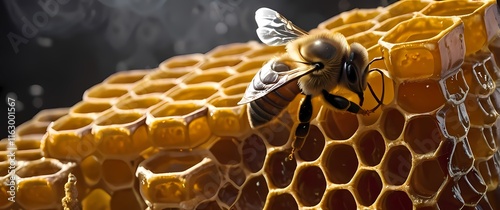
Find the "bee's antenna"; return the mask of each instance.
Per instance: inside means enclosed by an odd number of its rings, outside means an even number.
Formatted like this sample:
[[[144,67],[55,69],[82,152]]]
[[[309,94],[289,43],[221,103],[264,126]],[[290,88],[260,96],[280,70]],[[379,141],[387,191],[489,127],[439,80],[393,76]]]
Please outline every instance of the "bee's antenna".
[[[369,83],[368,82],[368,87],[371,93],[374,96],[375,100],[379,103],[370,111],[375,111],[377,108],[383,104],[383,102],[385,94],[385,81],[383,71],[377,68],[376,69],[372,69],[367,72],[369,73],[373,71],[378,71],[376,72],[380,73],[382,81],[382,92],[381,99],[378,98],[375,93],[373,89]]]

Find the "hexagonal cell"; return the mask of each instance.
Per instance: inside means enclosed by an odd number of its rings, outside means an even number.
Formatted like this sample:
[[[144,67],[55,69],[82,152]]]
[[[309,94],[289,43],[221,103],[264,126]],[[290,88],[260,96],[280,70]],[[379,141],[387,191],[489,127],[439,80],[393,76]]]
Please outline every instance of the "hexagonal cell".
[[[94,101],[90,100],[92,101],[82,101],[76,104],[72,107],[71,106],[70,113],[73,114],[80,114],[89,116],[90,115],[94,115],[94,116],[102,113],[107,110],[112,106],[109,101]]]
[[[326,187],[326,181],[322,171],[319,167],[315,166],[308,166],[300,169],[294,182],[296,191],[301,204],[305,206],[313,206],[318,204],[321,200],[325,191]]]
[[[151,144],[148,140],[147,126],[145,124],[145,117],[142,113],[134,112],[110,112],[103,115],[96,120],[96,126],[92,129],[95,139],[98,144],[97,146],[99,151],[107,157],[118,157],[122,158],[127,157],[134,158],[144,150],[151,146]]]
[[[101,168],[102,162],[99,158],[93,155],[89,155],[80,162],[79,166],[81,169],[82,174],[84,179],[83,180],[79,180],[80,182],[84,181],[88,186],[92,186],[96,184],[100,181],[102,176],[102,172]]]
[[[489,95],[493,92],[495,88],[495,84],[493,79],[483,65],[476,60],[466,61],[462,66],[462,68],[464,73],[464,77],[467,83],[470,88],[470,93],[475,95],[484,97]]]
[[[38,136],[37,138],[18,138],[15,142],[17,149],[15,152],[15,159],[18,160],[35,160],[39,159],[43,157],[42,152],[40,148],[42,136]],[[4,150],[0,151],[4,151],[8,154],[7,148]]]
[[[378,43],[378,41],[381,37],[382,35],[375,33],[372,31],[364,31],[366,32],[362,32],[354,34],[350,36],[346,37],[348,43],[352,44],[350,43],[356,42],[362,45],[367,49],[373,46]]]
[[[375,130],[371,130],[363,134],[359,141],[358,146],[358,150],[360,157],[362,163],[369,166],[375,166],[379,164],[382,158],[385,153],[385,149],[386,145],[382,136],[379,132]]]
[[[417,81],[407,82],[400,84],[398,90],[397,101],[400,107],[409,112],[416,113],[424,113],[431,112],[442,106],[445,102],[444,96],[442,94],[439,83],[433,80],[424,80],[422,81]]]
[[[499,115],[495,109],[489,97],[485,98],[481,98],[472,96],[467,97],[465,102],[466,110],[468,114],[470,121],[470,125],[482,126],[489,125],[489,126],[493,125],[496,121]]]
[[[470,125],[469,115],[467,113],[465,104],[460,104],[456,106],[451,105],[447,104],[437,112],[436,116],[440,126],[441,126],[441,131],[445,137],[450,138],[459,138],[466,135]]]
[[[267,199],[268,192],[269,192],[266,180],[262,175],[251,178],[247,181],[241,190],[241,194],[238,200],[234,206],[238,209],[263,209],[264,206]]]
[[[344,12],[327,20],[323,22],[318,25],[318,28],[323,29],[331,29],[345,25],[349,25],[350,24],[364,21],[369,20],[375,17],[380,14],[381,10],[377,9],[355,9],[350,11]]]
[[[484,67],[492,79],[493,81],[497,82],[500,78],[500,71],[498,68],[498,63],[497,63],[493,54],[489,53],[485,53],[485,54],[481,56],[484,56],[484,58],[482,61]]]
[[[347,112],[334,110],[324,107],[323,107],[319,114],[318,120],[325,133],[330,139],[335,140],[344,140],[348,139],[355,133],[358,128],[359,124],[356,115]]]
[[[469,170],[473,167],[474,157],[473,155],[467,139],[464,139],[457,142],[454,148],[448,164],[448,170],[451,177],[459,177],[464,175],[469,172]]]
[[[136,175],[140,182],[140,191],[143,198],[150,207],[161,208],[182,208],[193,209],[199,201],[210,198],[216,194],[221,182],[221,176],[216,164],[211,159],[204,157],[204,154],[197,154],[181,152],[161,152],[142,162],[137,169]]]
[[[190,55],[185,55],[175,56],[168,59],[159,64],[160,69],[165,70],[175,69],[176,72],[179,68],[185,68],[194,67],[198,65],[203,61],[205,60],[205,55],[201,54],[188,54]]]
[[[389,31],[390,30],[396,26],[396,25],[413,17],[414,17],[414,14],[410,13],[406,14],[404,14],[396,16],[394,16],[383,21],[378,25],[376,25],[373,29],[374,31],[385,32]]]
[[[186,84],[196,84],[206,82],[219,82],[227,78],[232,75],[224,68],[219,69],[207,70],[202,73],[198,73],[190,74],[183,78],[183,82]]]
[[[469,132],[467,133],[467,137],[469,140],[470,147],[474,156],[476,159],[489,158],[493,155],[496,150],[497,145],[496,147],[495,139],[493,136],[492,129],[490,128],[485,128],[473,126],[471,126]]]
[[[423,198],[431,198],[435,196],[440,188],[445,182],[447,180],[447,176],[439,164],[438,160],[434,159],[426,160],[419,163],[415,166],[412,174],[410,179],[409,186],[411,191],[413,195]]]
[[[383,49],[384,63],[385,61],[391,76],[405,80],[412,80],[433,78],[440,79],[442,75],[447,75],[456,71],[463,61],[465,53],[465,45],[463,39],[464,29],[460,18],[454,17],[416,17],[401,23],[396,26],[382,37],[379,42]]]
[[[43,123],[31,121],[28,121],[28,122],[21,124],[23,125],[18,126],[16,130],[16,134],[20,137],[22,137],[26,138],[30,136],[36,137],[40,137],[46,133],[47,128],[48,124],[47,123]]]
[[[389,139],[390,140],[394,140],[398,138],[401,134],[403,130],[406,121],[404,115],[397,109],[391,108],[387,108],[389,109],[385,109],[381,120],[382,124],[381,123],[383,134],[384,132],[385,137]]]
[[[113,191],[126,188],[130,188],[133,184],[134,176],[132,170],[132,166],[122,160],[116,159],[105,159],[101,165],[102,177],[105,182],[110,185],[110,186]]]
[[[380,22],[381,22],[392,17],[400,16],[406,14],[419,11],[428,5],[431,2],[425,1],[398,1],[386,7],[384,12],[383,12],[378,16],[375,18]]]
[[[443,135],[441,134],[441,130],[437,121],[434,117],[426,115],[422,115],[410,119],[404,132],[404,139],[415,153],[422,154],[432,153],[436,151],[440,144],[444,139]]]
[[[232,206],[236,200],[239,193],[239,191],[234,185],[229,182],[227,182],[227,183],[222,186],[224,187],[221,187],[218,193],[218,197],[222,202],[228,206]]]
[[[242,54],[252,49],[257,43],[253,42],[248,42],[250,43],[238,43],[223,45],[217,47],[213,49],[209,52],[208,51],[207,56],[214,58],[216,58],[228,56],[233,56]]]
[[[248,75],[251,74],[255,75],[256,72],[261,69],[261,68],[265,63],[269,61],[270,58],[266,57],[267,58],[260,58],[247,60],[240,63],[235,67],[234,66],[235,71],[239,72],[240,73],[246,73],[244,77],[250,76]],[[247,73],[248,72],[253,72],[251,73]]]
[[[248,84],[237,84],[239,85],[234,85],[227,88],[224,88],[223,91],[224,95],[229,96],[237,96],[235,95],[242,96],[244,94],[248,86]]]
[[[63,116],[67,115],[69,111],[69,109],[67,108],[55,108],[53,109],[46,109],[39,112],[33,117],[33,121],[43,122],[48,123],[55,121]]]
[[[123,189],[125,190],[120,190],[113,192],[113,194],[110,200],[110,209],[143,209],[147,208],[144,202],[136,192],[132,189]]]
[[[451,181],[446,184],[444,188],[440,190],[439,195],[440,193],[438,200],[437,198],[437,202],[439,209],[462,209],[463,206],[464,208],[464,202],[462,196],[460,195],[460,191],[457,185],[455,185],[455,182]]]
[[[90,131],[92,126],[93,119],[85,117],[80,117],[68,115],[57,120],[47,128],[47,135],[43,138],[41,147],[45,153],[44,155],[48,157],[52,157],[60,159],[79,161],[94,151],[95,151],[97,144],[93,136]]]
[[[269,176],[271,184],[279,188],[284,188],[288,186],[292,182],[295,170],[297,166],[297,162],[288,158],[290,154],[289,150],[282,151],[271,153],[269,158],[268,163],[265,168],[266,172]]]
[[[498,184],[499,184],[500,168],[496,162],[495,164],[495,158],[489,158],[491,159],[480,161],[478,161],[474,164],[478,165],[476,167],[479,171],[488,188],[488,191],[491,191],[497,188]]]
[[[382,189],[383,185],[379,175],[377,172],[369,170],[363,170],[358,173],[356,177],[356,184],[355,184],[357,191],[357,199],[360,204],[364,206],[369,206],[373,204],[378,197]]]
[[[373,21],[370,20],[364,21],[340,26],[330,29],[333,32],[337,32],[342,34],[347,37],[362,32],[366,31],[374,26],[375,24]]]
[[[403,191],[395,191],[389,190],[391,191],[385,191],[383,195],[381,197],[378,208],[383,209],[389,209],[408,210],[412,210],[413,208],[413,204],[411,200],[408,195]]]
[[[343,144],[339,144],[328,147],[326,149],[321,162],[326,171],[325,172],[329,180],[330,181],[336,184],[344,184],[349,182],[356,173],[358,166],[358,161],[355,150],[351,146]]]
[[[110,200],[111,202],[111,196],[105,191],[103,189],[97,188],[98,189],[94,189],[90,192],[88,194],[81,202],[84,210],[97,209],[111,209],[111,205]]]
[[[60,200],[63,196],[63,189],[66,178],[70,171],[76,164],[71,162],[66,163],[62,163],[58,160],[49,158],[26,162],[24,165],[20,163],[23,167],[19,167],[16,173],[18,177],[17,182],[16,202],[25,209],[51,209],[60,207]]]
[[[498,26],[494,24],[489,24],[485,17],[494,17],[494,9],[488,9],[489,7],[493,8],[496,6],[493,1],[487,2],[476,2],[460,1],[454,0],[456,1],[436,2],[430,5],[421,11],[422,14],[430,16],[456,16],[461,18],[464,24],[465,29],[464,38],[465,40],[466,54],[474,53],[482,48],[498,30]],[[448,9],[450,8],[458,8],[456,9]]]
[[[146,124],[148,125],[150,138],[154,146],[161,148],[176,149],[190,149],[199,145],[207,141],[211,137],[211,132],[208,126],[207,117],[206,118],[208,109],[204,106],[202,102],[184,101],[186,102],[167,102],[157,107],[147,114]]]
[[[189,73],[193,72],[193,70],[188,68],[189,69],[176,69],[158,70],[153,72],[145,77],[153,81],[158,80],[169,80],[172,82],[174,82],[176,78],[177,79]]]
[[[390,147],[382,164],[382,171],[384,171],[383,177],[386,182],[391,185],[401,185],[406,182],[408,176],[412,168],[412,155],[406,147],[401,145],[401,146]]]
[[[136,97],[132,98],[132,97],[119,101],[115,106],[119,109],[124,110],[145,111],[147,109],[157,104],[163,100],[159,97],[147,96],[144,97]]]
[[[163,80],[146,80],[136,85],[132,88],[132,92],[139,96],[148,95],[160,95],[165,93],[177,85],[178,84],[174,81],[167,79]]]
[[[345,189],[336,189],[331,191],[326,195],[326,201],[322,203],[324,204],[323,208],[328,209],[348,210],[352,210],[357,209],[357,205],[355,199],[353,195],[349,190]]]
[[[235,85],[246,84],[250,83],[253,78],[258,70],[259,69],[255,69],[253,70],[245,71],[242,73],[235,74],[225,79],[220,82],[220,86],[223,88],[228,88]]]
[[[209,108],[208,123],[210,129],[215,135],[224,136],[239,136],[247,132],[250,128],[247,115],[245,107],[236,104],[241,100],[241,96],[223,97],[220,96],[212,99],[208,102],[211,104],[207,107]]]
[[[214,85],[202,84],[191,84],[193,85],[188,85],[171,92],[172,93],[166,96],[170,97],[176,101],[185,100],[198,100],[207,99],[217,93],[219,89],[220,88]]]
[[[243,141],[242,150],[241,155],[242,153],[243,162],[244,166],[249,170],[254,173],[260,170],[262,167],[264,163],[267,153],[266,147],[262,139],[258,136],[254,134],[247,138]]]
[[[278,121],[271,121],[265,126],[258,128],[259,133],[261,133],[264,138],[270,145],[275,146],[282,146],[286,144],[290,138],[291,130],[289,127]]]
[[[284,194],[270,194],[266,206],[268,207],[265,209],[281,209],[294,210],[299,209],[297,202],[293,196],[287,193],[282,193]]]
[[[309,133],[302,147],[298,152],[299,157],[303,160],[308,161],[313,161],[317,159],[321,154],[324,148],[326,141],[325,143],[325,138],[323,134],[319,128],[313,125],[311,125],[309,129]]]
[[[276,54],[285,52],[285,46],[273,46],[261,45],[261,47],[256,49],[251,50],[246,53],[245,52],[245,57],[251,59],[259,57],[260,59],[260,57],[268,59],[272,57],[272,55],[276,55]]]
[[[463,103],[466,97],[469,92],[469,87],[466,82],[462,68],[463,68],[463,64],[462,67],[456,74],[453,74],[439,81],[441,88],[444,93],[445,100],[450,101],[455,104]]]
[[[99,84],[84,92],[83,98],[85,101],[94,100],[100,100],[98,99],[109,101],[113,99],[115,99],[128,93],[128,89],[122,86],[120,86],[112,85],[112,86],[104,84]]]
[[[131,71],[125,71],[116,73],[110,76],[103,81],[103,83],[112,84],[132,84],[140,80],[146,75],[152,72],[151,70],[135,70]]]
[[[485,183],[478,171],[473,168],[467,175],[458,180],[458,187],[460,191],[466,205],[467,204],[473,206],[477,205],[477,204],[481,199],[486,192],[487,188]]]
[[[202,63],[199,67],[199,69],[204,70],[206,70],[221,67],[231,67],[236,65],[241,62],[241,59],[240,58],[230,57],[223,57],[221,58],[211,59]]]
[[[246,175],[242,167],[238,165],[237,166],[233,166],[229,168],[227,176],[228,176],[230,180],[234,182],[236,185],[240,186],[244,185],[243,184],[246,180]]]
[[[219,163],[232,165],[240,163],[241,159],[241,155],[239,152],[237,144],[235,142],[236,139],[228,138],[223,138],[216,140],[214,145],[211,146],[210,151],[212,153]]]

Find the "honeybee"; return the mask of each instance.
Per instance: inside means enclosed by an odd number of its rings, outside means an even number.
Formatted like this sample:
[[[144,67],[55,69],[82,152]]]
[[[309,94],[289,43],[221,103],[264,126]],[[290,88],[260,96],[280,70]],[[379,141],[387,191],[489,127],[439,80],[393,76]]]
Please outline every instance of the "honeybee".
[[[367,115],[375,111],[383,103],[384,92],[379,100],[372,88],[367,82],[367,74],[373,71],[377,71],[382,75],[382,70],[378,69],[368,70],[369,65],[374,61],[384,59],[380,57],[368,62],[368,52],[360,43],[353,43],[349,45],[345,37],[339,33],[333,33],[328,31],[315,34],[309,34],[292,23],[276,11],[266,8],[261,8],[256,11],[255,17],[258,27],[256,31],[259,38],[263,43],[273,46],[286,45],[286,53],[265,63],[262,68],[258,71],[248,86],[242,99],[238,104],[247,104],[251,126],[258,127],[270,121],[282,111],[300,93],[306,95],[300,104],[298,116],[299,122],[295,131],[295,140],[292,144],[292,150],[289,158],[292,159],[294,152],[300,150],[304,143],[309,131],[309,126],[313,111],[311,99],[315,96],[322,96],[328,104],[337,109],[357,114]],[[338,87],[343,87],[357,94],[359,98],[359,105],[341,96],[332,94],[329,92]],[[378,104],[374,109],[366,110],[361,108],[364,100],[363,92],[368,86]],[[384,88],[384,82],[382,77],[382,85]]]

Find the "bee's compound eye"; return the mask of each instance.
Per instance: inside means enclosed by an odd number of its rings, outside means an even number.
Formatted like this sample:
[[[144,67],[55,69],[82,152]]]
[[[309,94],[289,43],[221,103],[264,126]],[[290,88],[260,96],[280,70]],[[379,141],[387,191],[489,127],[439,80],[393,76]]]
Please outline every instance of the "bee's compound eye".
[[[314,58],[318,58],[323,60],[327,60],[333,58],[336,52],[336,48],[330,43],[327,40],[323,39],[318,39],[313,42],[307,46],[306,45],[305,51],[301,51],[302,55],[308,58],[312,57]]]
[[[282,72],[289,71],[290,69],[290,67],[284,63],[280,62],[281,61],[277,61],[273,63],[272,68],[274,71],[278,72]]]

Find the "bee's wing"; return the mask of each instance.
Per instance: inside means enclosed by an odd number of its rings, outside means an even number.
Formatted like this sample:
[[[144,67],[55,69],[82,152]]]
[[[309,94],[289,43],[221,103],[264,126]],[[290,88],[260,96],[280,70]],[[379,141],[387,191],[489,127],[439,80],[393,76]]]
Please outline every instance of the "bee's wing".
[[[303,66],[284,72],[278,72],[272,69],[274,60],[272,60],[265,64],[256,74],[248,86],[241,101],[237,104],[241,105],[258,99],[264,96],[282,86],[314,70],[314,66],[309,65]]]
[[[259,38],[262,42],[266,44],[271,46],[284,45],[300,36],[308,34],[306,32],[293,24],[279,13],[275,11],[268,8],[261,8],[256,11],[255,15],[255,19],[257,23],[258,27],[256,31]]]

